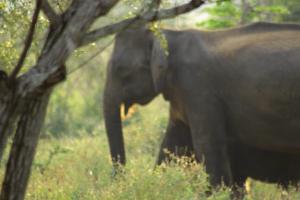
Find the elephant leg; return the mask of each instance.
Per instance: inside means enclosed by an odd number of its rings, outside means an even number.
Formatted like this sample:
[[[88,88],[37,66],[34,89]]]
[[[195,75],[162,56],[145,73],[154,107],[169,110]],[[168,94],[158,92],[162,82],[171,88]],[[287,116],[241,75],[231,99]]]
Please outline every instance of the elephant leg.
[[[207,174],[208,172],[210,184],[214,187],[220,186],[223,183],[228,186],[232,186],[233,182],[232,173],[229,154],[228,153],[228,144],[226,130],[226,123],[224,111],[222,103],[218,99],[212,95],[207,94],[203,94],[200,99],[191,98],[187,106],[187,115],[189,123],[191,130],[192,139],[196,157],[199,160],[204,162],[206,169]]]
[[[246,178],[250,175],[247,170],[250,165],[252,164],[251,155],[248,154],[251,154],[247,151],[248,149],[242,143],[235,138],[231,139],[228,143],[228,149],[232,174],[233,182],[233,190],[236,191],[240,191],[244,192],[245,188]]]
[[[160,165],[162,162],[171,160],[170,154],[174,155],[178,157],[185,156],[191,157],[193,153],[193,149],[191,135],[189,127],[181,121],[177,120],[171,120],[170,118],[168,125],[166,133],[162,143],[160,149],[157,161],[157,165]]]

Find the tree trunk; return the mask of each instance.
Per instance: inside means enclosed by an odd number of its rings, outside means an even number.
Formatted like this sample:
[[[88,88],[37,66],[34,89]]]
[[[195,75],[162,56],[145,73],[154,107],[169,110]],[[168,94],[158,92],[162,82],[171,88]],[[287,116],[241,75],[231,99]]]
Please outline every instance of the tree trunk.
[[[3,153],[5,149],[7,141],[8,138],[12,131],[15,120],[16,122],[17,114],[16,116],[18,102],[14,96],[13,92],[8,90],[5,92],[1,92],[0,107],[0,128],[1,132],[0,133],[0,161],[1,163]]]
[[[10,153],[9,160],[7,166],[4,180],[1,193],[0,200],[20,200],[24,199],[26,189],[30,174],[31,168],[32,163],[34,158],[35,152],[39,137],[40,132],[43,124],[50,95],[52,90],[49,90],[42,94],[34,95],[27,98],[26,102],[24,102],[24,110],[22,110],[18,124],[18,126],[12,147]]]
[[[241,9],[242,13],[241,14],[240,25],[243,25],[248,23],[250,21],[248,20],[249,14],[250,14],[252,9],[249,3],[249,1],[243,0],[241,0]]]

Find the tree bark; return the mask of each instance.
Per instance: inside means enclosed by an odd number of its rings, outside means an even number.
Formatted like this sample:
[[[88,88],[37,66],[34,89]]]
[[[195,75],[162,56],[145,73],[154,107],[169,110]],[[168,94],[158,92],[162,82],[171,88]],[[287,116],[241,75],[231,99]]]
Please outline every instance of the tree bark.
[[[11,150],[3,184],[0,199],[3,200],[20,200],[24,199],[26,189],[30,174],[31,168],[32,163],[34,158],[35,152],[38,142],[39,136],[45,117],[47,107],[50,95],[52,90],[45,91],[45,93],[36,95],[29,96],[24,104],[25,108],[22,112],[18,123],[18,127],[16,132]]]
[[[17,116],[17,112],[18,102],[14,95],[13,91],[3,87],[1,87],[0,96],[0,161],[1,163],[3,153],[5,149],[7,141],[9,136],[13,130],[14,123],[16,120]],[[4,84],[3,81],[2,84]]]

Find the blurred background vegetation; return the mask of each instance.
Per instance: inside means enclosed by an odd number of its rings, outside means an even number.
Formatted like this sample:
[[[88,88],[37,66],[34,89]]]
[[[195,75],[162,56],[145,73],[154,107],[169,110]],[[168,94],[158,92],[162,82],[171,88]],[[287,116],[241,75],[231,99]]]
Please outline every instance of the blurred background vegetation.
[[[182,171],[176,167],[163,175],[159,170],[157,173],[152,171],[160,142],[167,122],[168,106],[160,96],[147,107],[135,107],[130,117],[124,118],[126,149],[129,156],[128,181],[122,180],[113,184],[109,178],[110,168],[108,149],[105,133],[102,112],[102,92],[104,84],[107,62],[113,45],[113,35],[88,46],[77,50],[68,61],[68,79],[56,88],[51,100],[39,150],[35,161],[32,180],[29,187],[28,199],[100,199],[101,195],[105,199],[131,199],[132,195],[137,199],[194,199],[200,198],[204,191],[199,191],[199,187],[206,187],[205,179],[194,175],[199,173],[199,166],[194,166],[192,172]],[[161,27],[176,29],[188,28],[207,29],[217,29],[238,26],[257,21],[281,22],[300,23],[300,0],[229,0],[217,3],[211,0],[205,6],[190,13],[160,23]],[[35,0],[0,0],[0,69],[10,72],[15,64],[23,46],[23,42],[29,26]],[[118,4],[109,15],[98,20],[95,26],[99,27],[137,14],[149,4],[150,0],[126,0]],[[41,48],[48,23],[44,16],[40,15],[37,31],[23,70],[28,70],[36,61],[38,52]],[[256,187],[248,199],[281,199],[282,192],[276,190],[276,186],[265,186],[266,190]],[[70,2],[70,0],[49,0],[58,12],[62,12]],[[186,2],[188,0],[165,0],[162,7],[169,7]],[[227,199],[229,194],[225,189],[223,193],[217,194],[210,199]],[[146,194],[144,190],[159,186],[159,190],[153,190],[150,194]],[[175,198],[170,190],[183,191]],[[114,193],[115,189],[121,192]],[[265,194],[263,190],[270,191]],[[293,197],[300,199],[299,195]]]

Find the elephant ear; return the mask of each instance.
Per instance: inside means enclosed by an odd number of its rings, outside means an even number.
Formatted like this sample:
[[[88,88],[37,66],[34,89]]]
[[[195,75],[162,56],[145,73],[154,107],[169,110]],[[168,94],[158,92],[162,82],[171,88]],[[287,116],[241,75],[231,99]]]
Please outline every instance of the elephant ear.
[[[160,39],[154,36],[152,49],[150,65],[151,67],[152,76],[155,88],[157,92],[161,92],[165,85],[166,80],[166,76],[168,67],[167,49],[162,47],[162,45]]]

